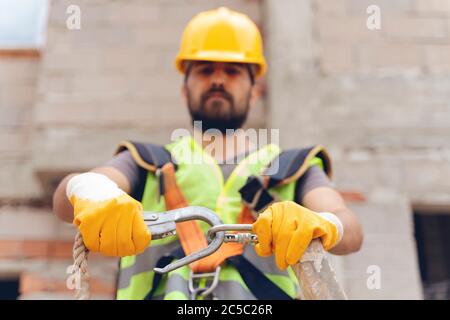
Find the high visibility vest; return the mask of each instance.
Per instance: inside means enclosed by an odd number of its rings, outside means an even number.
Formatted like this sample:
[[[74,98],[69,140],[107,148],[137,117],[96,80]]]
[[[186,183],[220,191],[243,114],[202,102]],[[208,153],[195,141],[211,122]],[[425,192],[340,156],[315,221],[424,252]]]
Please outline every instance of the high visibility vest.
[[[229,224],[237,223],[237,219],[242,207],[241,197],[238,190],[244,185],[250,175],[259,175],[282,150],[276,145],[269,144],[250,154],[240,161],[226,181],[218,164],[191,136],[185,136],[165,146],[177,164],[176,177],[177,184],[190,205],[206,207],[216,212],[224,223]],[[149,293],[152,288],[154,274],[152,270],[160,258],[180,246],[179,239],[175,236],[157,240],[152,240],[150,245],[141,255],[121,257],[117,286],[117,299],[142,299]],[[243,256],[259,269],[270,280],[292,298],[296,297],[298,289],[298,283],[294,273],[291,268],[281,272],[276,266],[274,257],[258,257],[251,245],[247,245],[244,250]],[[251,300],[255,298],[246,285],[236,268],[225,261],[221,267],[219,283],[214,292],[216,297],[220,299],[236,299]],[[189,298],[188,284],[189,266],[184,266],[165,275],[155,291],[154,299],[174,299],[181,300]],[[142,202],[145,211],[154,211],[159,212],[166,211],[163,196],[159,196],[157,180],[154,173],[148,172]],[[269,190],[274,195],[281,201],[286,200],[295,200],[295,181]],[[311,159],[310,165],[323,165],[318,157]],[[206,223],[200,222],[201,228],[206,232],[208,227]]]

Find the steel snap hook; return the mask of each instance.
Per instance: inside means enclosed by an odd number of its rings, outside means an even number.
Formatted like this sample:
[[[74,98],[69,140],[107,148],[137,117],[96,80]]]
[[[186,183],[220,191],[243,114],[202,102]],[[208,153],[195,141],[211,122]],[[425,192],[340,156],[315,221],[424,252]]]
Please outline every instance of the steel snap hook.
[[[160,239],[177,234],[176,233],[176,223],[193,220],[200,220],[205,222],[212,226],[217,226],[223,224],[215,212],[207,208],[198,206],[189,206],[182,208],[176,209],[165,212],[144,212],[144,220],[150,232],[153,239]],[[159,273],[166,273],[174,270],[210,255],[219,249],[223,242],[224,242],[225,232],[219,230],[207,247],[194,253],[173,262],[162,268],[153,268],[154,272]]]

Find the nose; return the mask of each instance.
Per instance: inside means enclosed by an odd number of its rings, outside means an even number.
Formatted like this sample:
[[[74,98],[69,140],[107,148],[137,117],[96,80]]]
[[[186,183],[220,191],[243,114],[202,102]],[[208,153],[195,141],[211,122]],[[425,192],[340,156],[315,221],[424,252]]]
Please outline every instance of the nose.
[[[217,65],[214,67],[214,71],[211,76],[211,80],[212,84],[218,85],[222,85],[225,84],[226,80],[226,74],[224,69],[223,66],[219,65]]]

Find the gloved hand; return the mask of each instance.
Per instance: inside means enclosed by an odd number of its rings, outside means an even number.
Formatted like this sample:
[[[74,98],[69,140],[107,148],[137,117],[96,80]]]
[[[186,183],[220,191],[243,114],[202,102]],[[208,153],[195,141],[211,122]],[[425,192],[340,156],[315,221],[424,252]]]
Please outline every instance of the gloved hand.
[[[256,253],[260,256],[264,257],[269,256],[275,253],[275,257],[276,263],[279,269],[284,270],[290,265],[296,264],[300,260],[311,241],[316,238],[321,238],[325,250],[328,250],[335,246],[341,239],[343,235],[343,227],[338,217],[330,213],[316,213],[291,201],[281,201],[273,204],[261,213],[253,225],[253,231],[258,237],[258,242],[255,246]]]
[[[73,224],[78,227],[87,248],[92,251],[99,252],[108,256],[125,256],[134,255],[143,252],[150,242],[151,236],[143,220],[141,203],[131,197],[118,187],[116,183],[103,174],[88,172],[72,177],[67,184],[66,192],[67,196],[74,208],[74,217]]]

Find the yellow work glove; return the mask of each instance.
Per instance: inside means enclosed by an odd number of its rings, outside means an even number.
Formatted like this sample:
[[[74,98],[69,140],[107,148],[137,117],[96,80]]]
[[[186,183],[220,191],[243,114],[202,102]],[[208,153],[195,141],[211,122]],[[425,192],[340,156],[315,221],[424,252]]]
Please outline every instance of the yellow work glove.
[[[87,248],[92,251],[101,253],[108,256],[125,256],[134,255],[143,252],[150,243],[151,236],[143,220],[141,203],[131,197],[118,187],[116,183],[103,174],[88,172],[72,177],[67,184],[66,192],[67,196],[74,208],[74,217],[73,224],[78,227]]]
[[[265,257],[275,254],[275,260],[279,269],[284,270],[290,265],[294,265],[300,260],[311,241],[316,238],[320,238],[325,250],[329,250],[339,242],[343,234],[343,227],[341,222],[334,214],[328,213],[316,213],[291,201],[276,202],[270,206],[259,215],[253,226],[253,231],[258,237],[258,242],[255,246],[256,253],[260,256]]]

